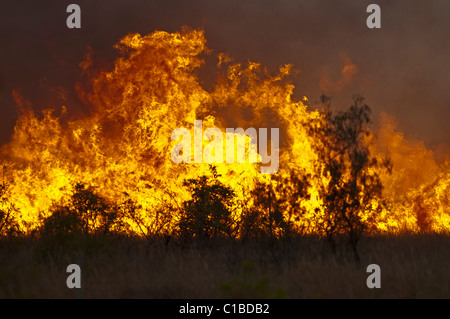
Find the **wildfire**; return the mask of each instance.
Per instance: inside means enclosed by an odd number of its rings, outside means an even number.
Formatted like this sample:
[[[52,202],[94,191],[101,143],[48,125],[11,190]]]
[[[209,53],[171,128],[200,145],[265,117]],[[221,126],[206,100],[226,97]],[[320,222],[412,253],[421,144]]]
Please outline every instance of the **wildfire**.
[[[80,182],[93,187],[104,198],[118,204],[128,199],[138,204],[140,217],[149,225],[157,223],[162,209],[179,206],[191,196],[183,185],[184,180],[210,174],[209,163],[174,163],[171,157],[172,150],[177,141],[171,139],[173,130],[183,127],[191,128],[195,120],[203,119],[203,129],[218,128],[225,133],[226,127],[257,128],[280,128],[279,170],[274,175],[260,174],[261,156],[256,164],[249,161],[245,163],[227,162],[225,154],[222,163],[215,164],[221,182],[232,188],[236,195],[233,217],[238,220],[243,209],[254,204],[255,199],[252,193],[259,184],[270,185],[276,198],[288,198],[283,214],[299,228],[314,233],[318,228],[313,216],[322,206],[319,196],[319,183],[312,179],[305,191],[308,196],[296,196],[297,183],[291,179],[293,171],[306,175],[314,173],[321,164],[314,146],[319,141],[313,140],[304,123],[320,120],[321,112],[309,110],[305,103],[308,99],[296,100],[292,97],[294,86],[286,79],[292,69],[291,65],[283,65],[274,75],[258,63],[236,64],[223,54],[218,54],[220,74],[213,90],[207,91],[200,84],[196,71],[202,64],[201,54],[209,53],[203,31],[187,29],[176,33],[158,31],[148,35],[130,34],[121,39],[116,47],[121,53],[112,70],[100,72],[91,78],[89,91],[78,84],[79,97],[90,107],[90,115],[73,120],[65,117],[66,105],[59,110],[48,110],[36,115],[19,94],[15,93],[21,112],[10,142],[1,148],[5,189],[3,211],[14,207],[15,218],[24,232],[28,232],[40,225],[40,216],[46,216],[54,203],[65,203],[75,191],[75,185]],[[405,138],[386,117],[381,128],[370,136],[370,151],[377,157],[390,156],[392,163],[392,173],[378,172],[384,186],[383,195],[387,205],[373,221],[374,231],[384,232],[415,231],[442,231],[450,228],[450,162],[436,163],[432,152],[419,142]],[[169,230],[178,218],[175,209],[171,220],[163,226]],[[355,74],[356,66],[350,63],[342,72]],[[128,222],[133,232],[141,231],[131,218]],[[90,62],[81,64],[84,70],[92,66]],[[327,181],[328,176],[322,176],[322,182]]]

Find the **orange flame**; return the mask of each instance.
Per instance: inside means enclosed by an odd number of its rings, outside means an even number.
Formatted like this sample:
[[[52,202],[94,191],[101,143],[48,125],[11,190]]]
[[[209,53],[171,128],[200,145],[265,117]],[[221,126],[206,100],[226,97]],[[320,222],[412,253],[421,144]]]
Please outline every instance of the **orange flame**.
[[[288,184],[291,171],[315,172],[318,159],[313,146],[316,141],[312,140],[304,123],[321,117],[319,112],[309,110],[303,101],[293,99],[293,85],[285,79],[291,73],[292,65],[282,66],[276,74],[271,74],[258,63],[235,64],[225,55],[219,53],[219,66],[225,71],[219,77],[215,87],[210,93],[200,86],[196,71],[203,63],[200,54],[209,53],[203,31],[186,29],[181,32],[173,33],[158,31],[148,35],[130,34],[121,39],[116,47],[123,55],[115,61],[113,70],[98,73],[91,79],[89,91],[77,85],[80,98],[90,107],[90,115],[74,119],[66,119],[64,105],[61,110],[46,110],[36,115],[18,92],[13,93],[21,111],[10,142],[2,147],[1,156],[4,166],[4,180],[8,185],[6,195],[16,208],[16,218],[25,232],[39,226],[39,216],[48,214],[52,204],[66,201],[74,191],[74,186],[78,181],[94,186],[101,195],[112,202],[121,202],[127,196],[140,205],[139,215],[149,225],[157,221],[159,209],[168,205],[177,206],[191,197],[182,184],[184,180],[208,173],[208,165],[204,163],[174,164],[170,152],[177,141],[170,141],[173,130],[180,127],[190,128],[196,119],[203,119],[203,129],[217,127],[225,132],[225,127],[280,127],[280,152],[279,179],[260,174],[259,163],[224,163],[216,165],[221,181],[232,188],[237,196],[234,218],[239,219],[242,209],[254,203],[251,193],[258,183],[271,184],[275,188],[281,179]],[[420,142],[406,139],[386,118],[384,124],[372,137],[371,151],[380,156],[388,152],[393,162],[393,175],[380,172],[389,206],[374,222],[376,231],[427,230],[441,231],[449,228],[450,162],[439,164],[434,160],[432,152],[424,147]],[[275,194],[291,197],[285,213],[298,227],[313,232],[317,229],[311,216],[315,209],[322,207],[318,195],[318,186],[313,183],[307,189],[309,199],[296,198],[293,194]],[[349,81],[358,69],[348,58],[336,85],[340,87]],[[84,71],[92,65],[90,52],[80,65]],[[175,212],[172,219],[165,227],[170,230],[177,218]],[[130,228],[139,233],[138,225],[129,219]],[[323,82],[329,90],[335,86],[332,82]]]

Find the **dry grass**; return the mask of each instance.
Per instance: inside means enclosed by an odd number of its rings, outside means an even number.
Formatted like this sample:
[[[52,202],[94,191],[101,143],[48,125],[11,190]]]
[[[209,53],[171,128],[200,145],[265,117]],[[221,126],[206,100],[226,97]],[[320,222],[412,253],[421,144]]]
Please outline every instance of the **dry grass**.
[[[95,247],[83,252],[69,251],[58,254],[46,250],[38,240],[0,241],[0,298],[309,298],[450,298],[450,274],[449,270],[450,252],[450,236],[427,235],[410,236],[365,238],[360,244],[361,261],[358,265],[348,257],[344,248],[335,255],[331,254],[325,242],[315,238],[302,238],[286,242],[269,243],[264,241],[235,242],[226,240],[186,246],[156,240],[151,243],[134,239],[99,239]],[[66,284],[66,266],[71,263],[79,263],[82,270],[82,289],[67,289]],[[381,266],[381,289],[369,289],[366,285],[366,266],[372,262]]]

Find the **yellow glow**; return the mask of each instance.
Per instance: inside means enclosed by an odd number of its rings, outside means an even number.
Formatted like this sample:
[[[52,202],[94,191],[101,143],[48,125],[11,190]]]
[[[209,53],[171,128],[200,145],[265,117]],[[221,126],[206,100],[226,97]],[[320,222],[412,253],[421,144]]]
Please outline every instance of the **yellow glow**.
[[[141,207],[138,213],[150,226],[157,219],[158,210],[170,203],[175,207],[191,197],[183,186],[183,180],[209,173],[209,165],[205,163],[176,164],[171,161],[171,150],[175,142],[170,139],[173,130],[180,127],[191,129],[195,119],[203,119],[203,130],[215,126],[225,133],[228,117],[233,117],[233,127],[247,128],[259,125],[282,128],[279,172],[274,176],[260,174],[259,163],[226,163],[225,153],[231,150],[224,149],[224,163],[216,165],[221,181],[233,189],[237,195],[233,216],[238,221],[243,208],[252,205],[251,191],[260,183],[276,187],[280,179],[292,190],[297,186],[288,182],[291,170],[307,173],[317,172],[321,165],[313,146],[320,142],[311,139],[304,124],[321,118],[320,112],[308,110],[306,96],[299,100],[293,98],[294,86],[285,79],[292,71],[292,65],[283,65],[277,74],[271,75],[259,63],[235,64],[225,55],[219,53],[219,65],[226,70],[212,92],[204,91],[194,70],[204,63],[198,56],[208,51],[203,31],[185,30],[179,33],[155,32],[149,35],[130,34],[121,39],[116,47],[123,51],[123,56],[116,61],[113,70],[97,74],[92,80],[92,90],[84,94],[92,107],[90,115],[76,120],[64,120],[48,110],[39,115],[25,108],[17,121],[11,141],[2,147],[2,161],[6,168],[7,196],[18,210],[16,217],[24,231],[28,231],[39,225],[38,214],[47,214],[52,204],[67,200],[74,192],[73,186],[78,182],[94,186],[100,195],[113,202],[120,203],[124,198],[124,192]],[[381,232],[418,231],[423,227],[436,231],[450,230],[450,163],[438,164],[433,158],[433,154],[419,142],[405,139],[388,120],[378,132],[370,138],[372,153],[380,157],[388,151],[393,163],[393,173],[375,172],[381,176],[388,205],[373,221],[374,229]],[[285,212],[299,229],[316,232],[325,208],[319,197],[319,186],[328,184],[329,176],[320,176],[320,180],[312,180],[308,189],[309,199],[292,198]],[[371,210],[363,213],[362,219],[368,220],[372,210],[380,204],[374,201]],[[141,232],[134,220],[128,219],[129,226],[137,233]],[[422,211],[426,216],[426,225],[419,225],[418,215]],[[217,113],[204,116],[211,106]],[[165,226],[171,228],[178,217],[174,215],[172,222]],[[71,107],[63,106],[63,112]],[[203,148],[209,142],[203,141]]]

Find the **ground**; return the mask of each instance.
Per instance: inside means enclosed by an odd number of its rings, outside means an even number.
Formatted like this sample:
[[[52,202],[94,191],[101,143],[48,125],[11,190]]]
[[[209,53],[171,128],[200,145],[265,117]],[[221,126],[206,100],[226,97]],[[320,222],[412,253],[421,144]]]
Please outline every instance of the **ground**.
[[[166,239],[108,238],[89,239],[81,243],[60,249],[30,238],[0,241],[0,298],[296,298],[450,298],[450,275],[448,262],[450,258],[450,236],[428,235],[403,235],[397,236],[363,238],[358,247],[362,260],[356,264],[342,245],[336,254],[332,254],[326,242],[317,238],[294,238],[287,241],[271,241],[267,239],[245,241],[221,240],[188,244]],[[68,264],[80,264],[82,289],[69,289],[66,284]],[[369,264],[379,264],[381,271],[381,289],[369,289],[365,282],[369,275],[366,271]]]

